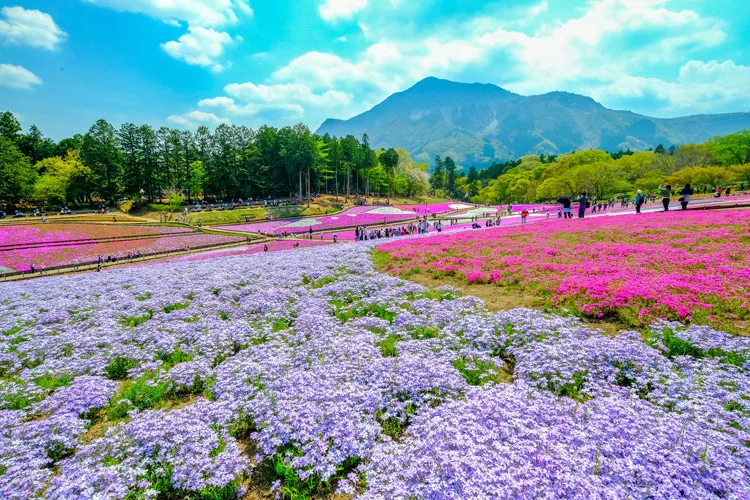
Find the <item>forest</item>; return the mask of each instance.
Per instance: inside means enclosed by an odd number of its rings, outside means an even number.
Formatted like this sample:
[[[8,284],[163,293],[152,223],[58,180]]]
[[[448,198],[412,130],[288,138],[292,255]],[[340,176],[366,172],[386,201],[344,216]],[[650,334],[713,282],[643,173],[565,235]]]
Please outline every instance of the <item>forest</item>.
[[[368,138],[316,136],[303,124],[278,128],[262,126],[256,130],[243,126],[220,124],[214,131],[200,126],[196,132],[123,123],[118,129],[105,120],[99,120],[86,132],[55,142],[32,125],[26,134],[11,111],[0,113],[0,206],[26,204],[44,207],[101,202],[110,204],[152,202],[168,198],[231,200],[237,199],[306,198],[322,192],[344,196],[410,196],[426,194],[486,204],[518,203],[553,200],[560,196],[586,192],[597,198],[630,197],[638,188],[649,194],[668,182],[676,186],[687,183],[704,190],[735,184],[750,184],[750,134],[748,130],[716,138],[704,144],[691,144],[640,152],[587,150],[560,156],[530,155],[481,170],[456,164],[452,157],[436,158],[433,166],[414,162],[404,148],[371,149]]]
[[[715,138],[703,144],[690,144],[666,148],[660,144],[655,150],[641,152],[623,151],[612,153],[599,150],[584,150],[561,156],[529,155],[514,161],[493,165],[484,171],[470,168],[465,175],[459,175],[452,160],[436,158],[436,167],[431,179],[432,186],[450,195],[477,203],[497,204],[556,200],[560,195],[575,195],[584,192],[599,199],[632,196],[639,189],[646,193],[653,193],[662,185],[683,186],[687,183],[704,192],[720,187],[750,185],[750,129],[737,133]]]
[[[0,205],[16,205],[23,202],[39,206],[49,206],[98,202],[151,202],[177,195],[186,199],[255,199],[305,197],[324,192],[346,196],[377,194],[411,196],[425,193],[430,189],[427,164],[415,164],[404,150],[391,149],[376,151],[370,147],[368,138],[316,136],[304,124],[280,128],[263,126],[255,130],[242,126],[220,125],[212,132],[206,127],[199,127],[195,132],[125,123],[118,129],[104,120],[97,121],[87,132],[54,142],[33,125],[25,134],[12,112],[0,113]]]

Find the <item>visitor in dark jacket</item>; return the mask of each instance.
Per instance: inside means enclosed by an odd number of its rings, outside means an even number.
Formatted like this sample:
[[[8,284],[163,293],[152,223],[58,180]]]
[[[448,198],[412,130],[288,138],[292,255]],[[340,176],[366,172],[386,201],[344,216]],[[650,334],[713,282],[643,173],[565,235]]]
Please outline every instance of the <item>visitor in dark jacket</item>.
[[[660,194],[662,199],[662,203],[665,211],[669,211],[669,206],[671,194],[672,189],[670,184],[660,188]]]
[[[579,204],[578,213],[578,218],[584,218],[586,209],[588,208],[588,202],[589,204],[588,198],[586,193],[582,193],[579,199],[578,200]]]
[[[634,200],[636,211],[636,213],[641,213],[641,207],[644,203],[645,199],[643,195],[641,190],[638,190],[636,196]]]
[[[557,202],[561,204],[562,208],[562,212],[566,220],[572,218],[571,208],[572,202],[570,198],[566,196],[562,196],[557,199]]]
[[[680,201],[682,208],[682,210],[686,210],[691,197],[694,193],[694,191],[689,183],[680,191]]]

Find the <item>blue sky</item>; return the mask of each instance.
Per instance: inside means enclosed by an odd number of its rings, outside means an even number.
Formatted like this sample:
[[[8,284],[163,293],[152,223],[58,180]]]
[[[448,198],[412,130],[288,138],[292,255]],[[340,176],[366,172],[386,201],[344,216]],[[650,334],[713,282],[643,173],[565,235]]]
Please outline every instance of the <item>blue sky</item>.
[[[563,90],[589,95],[609,107],[663,117],[702,113],[750,111],[750,3],[746,0],[512,0],[506,1],[390,0],[12,0],[0,2],[0,109],[16,112],[25,128],[34,123],[55,140],[86,130],[98,117],[118,125],[126,121],[188,128],[225,122],[251,126],[305,123],[315,130],[326,117],[349,118],[370,108],[384,98],[430,75],[466,82],[490,82],[524,95]]]

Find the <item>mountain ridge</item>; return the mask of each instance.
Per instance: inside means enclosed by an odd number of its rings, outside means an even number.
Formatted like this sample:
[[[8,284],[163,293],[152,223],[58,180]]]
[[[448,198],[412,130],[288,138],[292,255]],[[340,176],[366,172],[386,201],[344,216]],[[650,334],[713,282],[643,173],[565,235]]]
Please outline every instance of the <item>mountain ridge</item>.
[[[704,142],[712,137],[750,128],[750,113],[699,114],[670,118],[656,118],[624,110],[609,109],[589,96],[562,91],[528,96],[519,95],[489,83],[463,83],[429,77],[403,91],[392,94],[374,107],[347,120],[326,119],[316,133],[339,136],[368,134],[374,148],[402,146],[418,161],[431,161],[435,155],[451,155],[460,163],[480,166],[529,154],[564,154],[577,150],[598,148],[613,151],[621,149],[642,150],[662,145]]]

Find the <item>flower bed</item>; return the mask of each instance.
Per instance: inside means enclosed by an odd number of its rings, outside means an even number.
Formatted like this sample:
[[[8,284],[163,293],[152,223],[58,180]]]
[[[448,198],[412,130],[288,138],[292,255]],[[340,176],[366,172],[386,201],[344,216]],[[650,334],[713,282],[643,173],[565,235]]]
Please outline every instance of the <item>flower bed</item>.
[[[0,285],[0,497],[14,499],[123,498],[234,498],[242,496],[253,468],[273,481],[272,491],[251,492],[249,496],[321,497],[335,492],[361,498],[532,498],[557,495],[573,498],[745,498],[750,490],[750,404],[750,341],[707,328],[659,322],[643,338],[628,331],[611,338],[575,320],[524,309],[492,314],[479,301],[448,288],[435,291],[372,271],[368,245],[342,245],[133,268]]]
[[[438,275],[445,274],[461,276],[471,283],[489,283],[531,290],[546,298],[551,306],[572,308],[584,314],[596,317],[614,316],[634,326],[641,325],[655,316],[714,324],[729,324],[738,319],[741,330],[750,315],[750,273],[748,269],[750,212],[741,210],[725,211],[694,211],[605,217],[493,229],[479,234],[469,232],[415,241],[399,241],[382,247],[392,258],[389,268],[394,274],[406,274],[421,270]]]
[[[218,229],[275,235],[285,233],[295,234],[307,232],[311,228],[315,231],[321,231],[360,226],[365,226],[403,221],[416,218],[418,213],[395,207],[383,207],[361,206],[350,208],[343,212],[330,216],[311,217],[293,220],[282,220],[227,226],[217,226]]]
[[[121,259],[127,256],[128,252],[137,251],[144,255],[166,251],[181,250],[187,247],[193,248],[245,241],[242,237],[207,234],[190,231],[183,235],[184,230],[177,233],[165,234],[160,237],[153,237],[138,239],[112,240],[92,243],[60,242],[51,241],[50,245],[0,251],[0,266],[18,271],[28,271],[31,264],[35,264],[38,271],[42,268],[63,265],[71,265],[78,261],[85,263],[95,261],[99,255],[104,257],[111,256]],[[81,233],[64,233],[61,237],[66,238]]]
[[[104,239],[156,236],[171,234],[192,233],[192,229],[181,227],[155,226],[138,226],[122,224],[103,224],[47,223],[49,224],[0,226],[0,249],[6,250],[13,247],[65,243],[81,243]]]
[[[416,205],[398,205],[401,209],[415,212],[423,216],[425,215],[438,214],[458,210],[469,209],[474,207],[474,205],[470,203],[458,202],[444,202],[442,203]]]
[[[323,245],[332,243],[330,240],[294,240],[286,239],[284,240],[274,240],[267,243],[261,243],[239,248],[227,248],[205,252],[193,255],[189,255],[171,258],[163,262],[190,262],[201,261],[218,258],[242,255],[251,255],[265,252],[266,245],[269,252],[285,251]],[[145,263],[146,267],[151,263]]]

